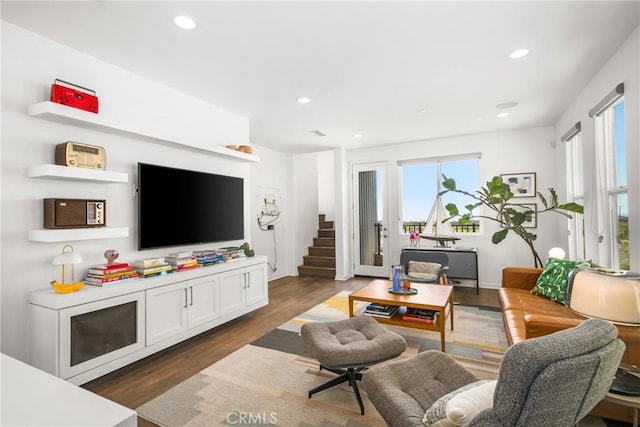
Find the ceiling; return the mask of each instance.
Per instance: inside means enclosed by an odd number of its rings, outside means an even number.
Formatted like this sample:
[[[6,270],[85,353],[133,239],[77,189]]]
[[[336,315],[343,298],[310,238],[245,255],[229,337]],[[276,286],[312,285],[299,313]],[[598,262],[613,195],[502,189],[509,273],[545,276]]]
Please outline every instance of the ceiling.
[[[484,132],[552,125],[639,23],[639,1],[433,2],[250,2],[90,1],[72,2],[2,1],[2,19],[248,118],[251,125],[251,142],[277,150],[300,153],[339,147],[354,148]],[[191,16],[198,26],[189,32],[173,25],[173,17],[180,14]],[[530,54],[518,60],[508,59],[508,53],[517,48],[529,48]],[[517,107],[500,109],[497,104],[517,101]],[[300,105],[295,99],[308,96],[312,102]],[[510,112],[509,117],[497,118],[498,112]],[[327,135],[315,135],[314,129]]]

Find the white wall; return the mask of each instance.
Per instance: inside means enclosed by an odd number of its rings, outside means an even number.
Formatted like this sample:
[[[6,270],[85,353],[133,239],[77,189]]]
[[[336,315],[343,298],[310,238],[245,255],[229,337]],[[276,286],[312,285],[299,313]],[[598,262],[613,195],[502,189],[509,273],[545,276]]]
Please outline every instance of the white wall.
[[[319,227],[318,218],[318,153],[312,153],[308,154],[301,154],[293,156],[292,161],[293,165],[292,186],[292,199],[293,209],[295,213],[294,223],[293,242],[294,252],[292,256],[293,265],[290,268],[296,272],[292,274],[297,275],[296,267],[303,264],[303,256],[308,254],[308,247],[313,245],[313,238],[318,236],[317,231]]]
[[[557,187],[559,184],[554,167],[554,158],[558,151],[551,146],[554,136],[554,129],[550,127],[541,127],[527,130],[473,135],[448,138],[348,151],[349,166],[354,163],[385,161],[388,163],[389,225],[389,245],[390,265],[398,261],[402,247],[408,246],[408,237],[401,234],[400,221],[394,222],[399,216],[400,190],[398,161],[479,152],[483,153],[480,162],[480,181],[483,185],[494,176],[504,173],[536,172],[538,192],[550,187]],[[498,230],[496,222],[485,221],[483,234],[475,236],[459,235],[458,247],[474,247],[478,249],[480,287],[498,288],[500,284],[502,267],[511,265],[522,266],[534,266],[530,250],[522,240],[511,233],[500,245],[491,244],[491,235]],[[553,212],[539,216],[538,221],[536,249],[544,260],[550,248],[559,244],[562,239],[557,232],[557,223],[553,218]],[[537,199],[521,198],[518,203],[537,203]],[[466,189],[472,191],[477,189]]]
[[[171,249],[137,252],[137,219],[133,189],[136,181],[135,170],[137,161],[241,177],[245,179],[245,240],[251,241],[254,216],[250,164],[210,154],[202,150],[179,145],[158,144],[128,136],[118,135],[26,116],[26,106],[48,99],[50,84],[58,77],[95,88],[100,98],[100,116],[151,130],[195,147],[248,143],[249,127],[248,120],[106,63],[6,23],[2,23],[2,211],[2,315],[2,352],[22,360],[27,356],[27,304],[29,291],[48,287],[51,280],[59,279],[60,268],[51,265],[52,258],[60,252],[64,243],[71,243],[85,261],[76,270],[76,278],[82,278],[89,266],[104,262],[103,251],[112,248],[119,250],[121,260],[132,261],[138,258],[165,255]],[[28,230],[43,228],[43,198],[47,197],[108,199],[108,225],[130,227],[130,238],[52,243],[31,242],[27,240]],[[129,173],[131,184],[106,184],[26,178],[27,167],[53,163],[54,145],[70,140],[106,147],[109,170]],[[269,161],[285,162],[276,154],[262,151]],[[274,175],[274,185],[281,185],[284,179],[281,175]],[[216,243],[214,247],[243,242]],[[270,175],[262,170],[255,173],[262,177]],[[266,242],[259,241],[259,246],[267,246]],[[179,249],[199,249],[194,246]],[[167,202],[172,202],[168,193]]]
[[[289,189],[287,176],[288,172],[288,165],[291,161],[292,155],[288,155],[259,146],[253,145],[253,153],[261,158],[261,163],[251,164],[251,194],[254,195],[256,210],[250,216],[252,230],[251,234],[252,238],[251,247],[259,254],[268,256],[269,270],[269,280],[271,280],[295,273],[290,267],[288,261],[291,257],[291,247],[288,243],[289,225],[295,216],[291,211],[292,207],[288,203],[288,197]],[[257,216],[257,205],[261,204],[259,198],[264,188],[281,196],[281,216],[273,223],[274,229],[265,231],[258,225]]]
[[[625,88],[626,132],[629,214],[630,258],[632,271],[640,271],[640,167],[640,87],[640,28],[636,29],[600,71],[583,90],[562,116],[556,125],[556,138],[558,145],[557,169],[560,177],[565,177],[565,147],[559,138],[578,121],[581,121],[584,156],[585,208],[585,240],[587,257],[597,263],[606,265],[606,243],[598,244],[598,235],[603,226],[594,225],[594,199],[596,195],[593,185],[593,177],[595,169],[595,137],[594,120],[588,116],[588,111],[592,108],[619,83],[624,83]],[[563,194],[566,194],[566,183],[562,178],[563,184]],[[566,230],[566,220],[559,225]]]
[[[318,174],[317,178],[318,182],[318,207],[320,215],[325,213],[327,221],[334,221],[336,217],[335,212],[335,180],[334,157],[334,151],[326,151],[318,153]]]

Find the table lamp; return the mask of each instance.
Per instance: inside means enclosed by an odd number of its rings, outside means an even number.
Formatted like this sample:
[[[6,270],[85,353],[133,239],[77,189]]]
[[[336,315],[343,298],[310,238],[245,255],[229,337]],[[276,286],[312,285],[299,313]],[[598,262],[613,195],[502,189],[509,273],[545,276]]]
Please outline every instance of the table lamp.
[[[592,317],[604,319],[616,324],[636,326],[640,325],[640,274],[627,271],[605,271],[597,269],[575,270],[569,274],[565,299],[565,303],[575,312],[586,317]]]
[[[75,291],[79,289],[83,286],[83,282],[74,282],[74,265],[82,262],[82,257],[77,253],[75,253],[73,247],[70,245],[65,245],[62,250],[62,252],[55,256],[52,262],[55,265],[61,265],[61,282],[53,281],[51,284],[57,293],[66,293]]]

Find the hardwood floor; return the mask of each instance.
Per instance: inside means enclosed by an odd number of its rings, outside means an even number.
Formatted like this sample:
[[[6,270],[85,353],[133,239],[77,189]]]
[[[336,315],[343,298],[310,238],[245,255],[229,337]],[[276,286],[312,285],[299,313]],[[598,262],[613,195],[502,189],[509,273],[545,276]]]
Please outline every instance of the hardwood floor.
[[[370,277],[358,277],[345,281],[335,281],[330,279],[315,277],[286,277],[269,282],[269,305],[228,323],[120,369],[86,384],[82,387],[132,409],[134,409],[149,401],[238,349],[343,290],[353,291],[372,281]],[[480,289],[480,295],[476,295],[475,288],[455,287],[455,300],[460,303],[470,303],[494,307],[498,307],[497,290]],[[149,426],[153,424],[139,418],[139,426]]]

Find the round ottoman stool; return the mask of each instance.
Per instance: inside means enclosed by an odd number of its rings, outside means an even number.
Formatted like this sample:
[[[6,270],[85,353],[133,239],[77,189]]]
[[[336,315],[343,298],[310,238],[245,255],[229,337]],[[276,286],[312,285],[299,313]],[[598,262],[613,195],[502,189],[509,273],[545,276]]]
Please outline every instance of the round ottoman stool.
[[[309,391],[309,398],[316,393],[347,381],[353,389],[363,416],[364,408],[357,384],[357,380],[361,380],[363,370],[369,366],[398,356],[406,350],[406,340],[401,336],[388,330],[378,323],[373,317],[365,316],[360,316],[333,322],[313,322],[304,324],[301,329],[301,335],[307,346],[314,355],[320,364],[320,369],[325,369],[335,373],[339,376]]]

